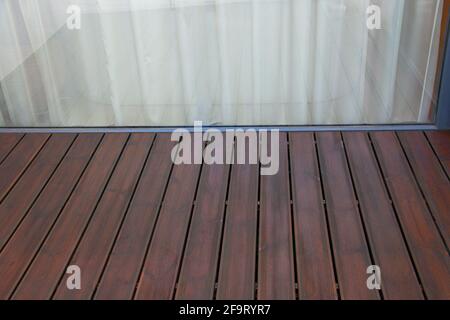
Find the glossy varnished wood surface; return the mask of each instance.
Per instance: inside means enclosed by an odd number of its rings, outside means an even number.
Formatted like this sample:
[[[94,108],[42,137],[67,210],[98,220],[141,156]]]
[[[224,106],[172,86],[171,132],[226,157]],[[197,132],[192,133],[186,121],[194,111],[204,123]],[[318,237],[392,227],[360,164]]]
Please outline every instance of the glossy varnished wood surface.
[[[167,133],[73,134],[0,134],[0,299],[330,299],[450,299],[450,275],[449,246],[450,228],[450,132],[361,132],[279,133],[279,172],[272,176],[261,175],[260,164],[208,164],[174,165],[171,160],[172,149],[176,144]],[[66,285],[68,265],[78,265],[82,271],[82,290],[69,290]],[[381,290],[368,290],[367,285],[367,267],[377,264],[381,269]]]

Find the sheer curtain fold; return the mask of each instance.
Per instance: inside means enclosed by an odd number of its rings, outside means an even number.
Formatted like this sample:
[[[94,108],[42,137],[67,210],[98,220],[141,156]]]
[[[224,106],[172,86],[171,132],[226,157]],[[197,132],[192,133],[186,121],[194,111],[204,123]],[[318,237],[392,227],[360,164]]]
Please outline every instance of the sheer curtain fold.
[[[144,126],[191,125],[196,120],[219,125],[281,125],[428,122],[434,99],[433,87],[436,75],[442,0],[151,0],[0,0],[0,89],[3,97],[0,101],[0,126]],[[367,30],[367,6],[378,5],[382,13],[382,30]],[[67,6],[79,5],[82,11],[80,31],[66,28]]]

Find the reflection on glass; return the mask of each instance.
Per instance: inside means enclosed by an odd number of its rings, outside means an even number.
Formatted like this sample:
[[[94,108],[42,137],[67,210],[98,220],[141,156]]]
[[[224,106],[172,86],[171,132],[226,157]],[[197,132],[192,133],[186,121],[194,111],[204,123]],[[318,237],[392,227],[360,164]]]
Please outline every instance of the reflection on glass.
[[[0,0],[0,126],[157,126],[192,125],[195,120],[217,125],[288,125],[422,123],[434,121],[443,1],[437,0],[130,0]],[[380,8],[381,29],[368,28],[368,19],[376,18],[368,8]],[[72,28],[76,12],[67,9],[72,5],[80,6],[80,28]]]

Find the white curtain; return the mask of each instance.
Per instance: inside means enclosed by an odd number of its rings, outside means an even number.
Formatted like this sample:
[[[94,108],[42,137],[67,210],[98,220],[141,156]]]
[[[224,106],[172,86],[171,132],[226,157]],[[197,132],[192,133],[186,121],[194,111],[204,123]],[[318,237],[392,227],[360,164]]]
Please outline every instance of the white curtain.
[[[191,125],[196,119],[211,125],[279,125],[412,123],[429,121],[433,107],[442,5],[441,0],[0,0],[0,126],[158,126]],[[377,5],[381,8],[382,30],[368,30],[366,9],[369,5]],[[81,30],[69,30],[66,25],[68,6],[74,4],[81,8]]]

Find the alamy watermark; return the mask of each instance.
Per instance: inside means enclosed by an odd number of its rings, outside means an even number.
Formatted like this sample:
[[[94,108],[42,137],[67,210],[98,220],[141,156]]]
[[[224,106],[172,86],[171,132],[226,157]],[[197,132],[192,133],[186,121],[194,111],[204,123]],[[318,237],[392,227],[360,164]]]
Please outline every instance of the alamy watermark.
[[[381,270],[379,266],[375,265],[372,265],[367,268],[366,273],[370,275],[367,279],[366,284],[368,289],[371,290],[381,290]]]
[[[381,18],[381,7],[377,5],[369,5],[366,10],[366,25],[369,30],[380,30],[382,21]],[[69,30],[81,30],[81,13],[82,11],[79,5],[73,4],[67,7],[66,13],[69,15],[66,21],[66,25]]]
[[[381,20],[381,9],[379,6],[375,5],[370,5],[366,10],[367,19],[366,21],[366,25],[369,30],[380,30],[382,21]]]
[[[171,140],[179,142],[172,148],[171,156],[172,160],[175,165],[184,164],[200,164],[204,163],[208,165],[217,164],[256,164],[261,163],[261,175],[274,175],[278,173],[279,169],[279,129],[273,129],[269,130],[265,129],[258,130],[254,129],[227,129],[224,131],[212,128],[204,129],[201,121],[194,122],[194,131],[192,134],[186,129],[177,129],[172,133]]]
[[[69,15],[66,21],[66,25],[69,30],[80,30],[81,28],[81,7],[77,5],[71,5],[67,8],[66,13]]]
[[[68,290],[81,290],[81,270],[79,266],[77,265],[71,265],[67,267],[66,272],[69,275],[66,281],[66,286]]]

